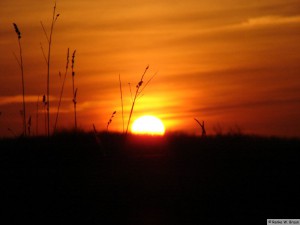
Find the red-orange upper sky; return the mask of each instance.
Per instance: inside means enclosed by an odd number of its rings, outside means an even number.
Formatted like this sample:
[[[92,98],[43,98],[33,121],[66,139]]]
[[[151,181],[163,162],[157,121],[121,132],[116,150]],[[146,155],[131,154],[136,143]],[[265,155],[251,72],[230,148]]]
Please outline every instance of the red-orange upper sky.
[[[75,84],[78,89],[78,126],[90,131],[94,123],[99,131],[105,128],[112,113],[116,109],[117,113],[110,125],[110,130],[122,131],[121,107],[118,75],[122,79],[125,115],[127,122],[131,100],[128,82],[133,92],[145,68],[149,64],[146,80],[157,72],[156,76],[146,88],[143,95],[138,101],[133,115],[133,119],[146,114],[156,116],[164,121],[167,131],[181,131],[200,134],[200,129],[193,118],[206,121],[207,134],[213,134],[220,129],[224,132],[241,128],[242,132],[268,135],[291,136],[300,136],[300,0],[265,0],[261,1],[231,0],[214,0],[210,1],[194,0],[176,1],[172,0],[148,0],[142,1],[130,0],[94,1],[65,0],[57,2],[57,11],[60,15],[54,28],[51,73],[51,127],[53,127],[58,98],[62,82],[58,72],[64,73],[67,48],[77,51],[75,61]],[[17,134],[22,133],[22,118],[20,114],[22,103],[21,73],[13,53],[18,54],[18,41],[12,23],[16,23],[21,31],[23,51],[27,115],[32,115],[32,132],[36,133],[36,116],[38,95],[39,99],[38,133],[45,133],[42,95],[46,93],[46,66],[41,49],[41,44],[47,52],[47,42],[41,26],[40,21],[49,29],[54,1],[22,0],[1,0],[0,5],[0,135],[11,135],[12,131]],[[74,126],[73,117],[71,73],[68,73],[58,125],[60,128]]]

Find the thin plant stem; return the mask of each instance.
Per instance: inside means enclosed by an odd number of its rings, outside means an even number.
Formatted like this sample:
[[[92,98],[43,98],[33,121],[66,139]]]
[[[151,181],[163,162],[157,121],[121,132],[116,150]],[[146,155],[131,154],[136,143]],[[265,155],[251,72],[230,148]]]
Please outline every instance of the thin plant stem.
[[[133,100],[130,112],[128,121],[126,131],[126,135],[128,132],[128,131],[132,115],[136,100],[137,95],[138,95],[139,88],[138,86]]]
[[[68,47],[67,54],[67,60],[65,72],[63,81],[61,90],[60,95],[57,111],[55,123],[54,128],[54,133],[55,133],[57,125],[58,119],[60,108],[63,92],[64,90],[65,82],[68,70],[69,60],[69,49]]]
[[[139,82],[136,87],[136,91],[134,96],[131,108],[129,115],[126,131],[126,135],[127,135],[130,123],[134,108],[136,101],[137,98],[140,93],[139,91],[141,86],[142,86],[143,82],[143,80],[144,76],[149,68],[149,66],[147,66]]]
[[[71,66],[72,70],[72,93],[73,97],[74,113],[74,120],[75,130],[77,130],[77,119],[76,106],[77,102],[76,98],[77,94],[77,88],[75,91],[75,74],[74,70],[75,58],[76,50],[74,50],[72,57],[72,68]]]
[[[45,54],[44,49],[41,43],[40,44],[41,50],[43,54],[44,59],[47,66],[47,59]]]
[[[206,135],[206,133],[204,121],[202,123],[198,120],[195,118],[193,119],[198,123],[202,130],[202,137],[205,137]]]
[[[47,133],[47,116],[46,107],[47,103],[46,96],[44,93],[43,98],[43,107],[44,115],[45,119],[44,117],[45,127],[45,136]]]
[[[77,124],[76,113],[76,109],[75,94],[75,89],[74,80],[74,76],[72,76],[73,90],[73,100],[74,114],[74,123],[75,131],[77,128]]]
[[[21,34],[19,30],[17,25],[14,22],[13,25],[18,36],[18,41],[20,57],[20,60],[15,56],[19,65],[21,70],[22,84],[22,88],[23,106],[23,134],[26,138],[27,134],[26,119],[26,118],[25,93],[24,75],[23,59],[22,54],[21,38]]]
[[[36,136],[38,136],[38,123],[39,109],[39,95],[38,97],[36,107]]]
[[[24,76],[23,59],[22,54],[22,50],[20,40],[19,38],[20,57],[21,68],[22,78],[22,87],[23,103],[23,113],[24,129],[24,134],[25,138],[27,136],[26,119],[26,114],[25,97],[25,91]]]
[[[148,85],[151,81],[157,74],[157,71],[146,83],[143,87],[138,95],[138,99],[142,97],[144,95],[140,95],[143,91]]]
[[[116,111],[114,111],[111,116],[107,124],[107,132],[109,127],[109,126],[112,122],[112,120],[114,117],[116,113]]]
[[[77,87],[74,94],[73,104],[74,102],[74,110],[75,124],[75,130],[77,130],[77,111],[76,110],[77,102],[76,97],[77,99],[77,89],[78,91]]]
[[[13,54],[20,68],[21,68],[21,64],[18,58],[14,52],[13,53]]]
[[[46,61],[47,63],[47,108],[47,134],[49,138],[50,136],[50,66],[51,54],[52,36],[55,23],[59,15],[60,14],[56,14],[56,2],[55,2],[53,10],[52,20],[51,25],[49,37],[43,25],[43,23],[41,23],[43,30],[48,42],[48,53]]]

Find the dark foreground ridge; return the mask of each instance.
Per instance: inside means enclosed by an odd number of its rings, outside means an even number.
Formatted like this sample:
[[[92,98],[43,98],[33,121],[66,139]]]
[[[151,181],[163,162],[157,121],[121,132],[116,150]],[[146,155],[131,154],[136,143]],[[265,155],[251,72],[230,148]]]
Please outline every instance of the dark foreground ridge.
[[[93,134],[61,134],[51,138],[13,139],[1,140],[0,157],[1,192],[2,198],[1,224],[107,224],[150,225],[226,224],[266,224],[267,218],[299,218],[299,171],[300,141],[295,139],[264,138],[243,136],[209,137],[205,139],[183,136],[149,137],[124,136],[116,134],[100,134],[100,142],[96,142]]]

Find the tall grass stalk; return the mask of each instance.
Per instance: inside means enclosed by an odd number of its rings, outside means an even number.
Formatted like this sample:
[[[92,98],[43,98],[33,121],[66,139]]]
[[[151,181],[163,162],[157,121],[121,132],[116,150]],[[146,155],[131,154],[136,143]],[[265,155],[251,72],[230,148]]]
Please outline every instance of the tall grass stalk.
[[[26,115],[25,92],[24,75],[23,58],[22,53],[21,38],[21,34],[19,30],[17,25],[14,22],[13,24],[14,28],[16,33],[17,33],[18,37],[19,50],[20,54],[20,60],[18,60],[17,56],[16,58],[21,70],[22,83],[22,87],[23,105],[23,135],[25,136],[27,135],[26,120]]]
[[[47,102],[46,96],[44,93],[42,102],[43,104],[43,112],[44,110],[45,122],[44,120],[45,124],[45,134],[47,134],[47,110],[46,112]]]
[[[52,20],[51,24],[50,33],[48,36],[46,30],[42,22],[41,23],[43,30],[48,42],[48,54],[46,59],[47,65],[47,134],[49,138],[50,136],[50,68],[51,52],[52,40],[52,36],[54,28],[55,22],[56,22],[59,15],[60,14],[56,14],[56,2],[55,2],[53,10]]]
[[[74,120],[75,124],[75,132],[77,129],[77,113],[76,109],[77,103],[77,90],[78,90],[76,87],[73,100],[74,108],[74,114],[75,122]]]
[[[128,131],[131,119],[133,112],[137,97],[141,94],[140,89],[144,81],[143,80],[146,73],[149,68],[149,64],[145,69],[144,73],[143,73],[139,82],[136,86],[136,90],[132,103],[131,109],[129,115],[126,131],[126,133],[127,135]]]
[[[64,76],[61,90],[60,95],[57,111],[55,123],[54,128],[54,133],[55,133],[57,125],[59,113],[62,97],[64,89],[66,77],[67,75],[69,63],[69,49],[68,47],[67,54],[67,60],[66,65],[65,72]]]
[[[198,120],[195,118],[193,119],[198,123],[201,128],[202,132],[202,137],[205,137],[206,135],[206,133],[204,121],[202,123]]]
[[[38,123],[39,109],[39,95],[37,100],[36,107],[36,136],[38,136]]]
[[[110,124],[111,124],[112,120],[114,117],[116,113],[116,111],[114,111],[111,116],[107,124],[107,132]]]
[[[76,101],[77,93],[77,87],[75,91],[75,74],[74,70],[75,58],[76,51],[75,49],[72,55],[72,68],[71,66],[72,70],[72,88],[73,94],[72,92],[73,97],[74,113],[74,120],[75,130],[77,130],[77,116],[76,109],[77,99]]]

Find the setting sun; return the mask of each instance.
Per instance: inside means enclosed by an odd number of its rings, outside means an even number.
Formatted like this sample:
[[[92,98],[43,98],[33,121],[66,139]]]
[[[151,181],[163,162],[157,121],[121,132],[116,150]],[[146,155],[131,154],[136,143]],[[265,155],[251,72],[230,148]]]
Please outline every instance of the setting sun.
[[[131,129],[132,133],[137,134],[142,134],[159,135],[163,135],[165,132],[165,128],[161,120],[154,116],[147,116],[149,115],[140,117],[134,121],[134,122]]]

